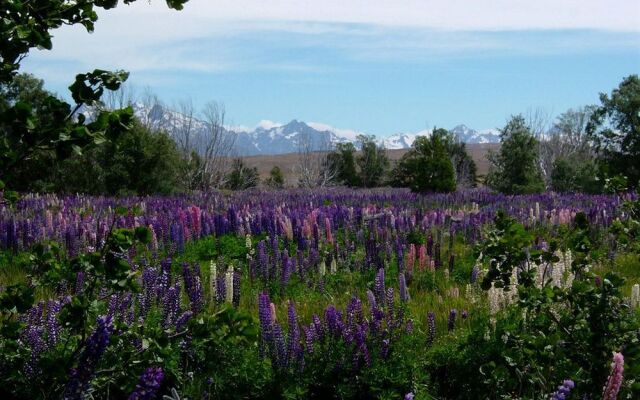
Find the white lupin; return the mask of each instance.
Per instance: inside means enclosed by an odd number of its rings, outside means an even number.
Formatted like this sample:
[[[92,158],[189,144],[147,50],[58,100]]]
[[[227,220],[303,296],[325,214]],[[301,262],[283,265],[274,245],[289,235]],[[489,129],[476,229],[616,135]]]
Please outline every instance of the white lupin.
[[[232,303],[233,301],[233,273],[234,271],[232,266],[230,266],[227,271],[225,275],[225,290],[226,288],[225,298],[226,302]]]
[[[334,274],[337,272],[337,263],[335,259],[336,258],[333,258],[330,265],[330,271],[333,275]]]
[[[324,260],[323,259],[320,263],[319,268],[319,272],[321,276],[324,276],[326,273],[326,264]]]
[[[636,283],[636,284],[633,285],[631,293],[631,306],[634,308],[640,307],[640,285]]]
[[[209,281],[210,291],[210,295],[212,300],[215,300],[217,296],[217,267],[216,263],[212,260],[211,259],[210,268],[210,276]]]

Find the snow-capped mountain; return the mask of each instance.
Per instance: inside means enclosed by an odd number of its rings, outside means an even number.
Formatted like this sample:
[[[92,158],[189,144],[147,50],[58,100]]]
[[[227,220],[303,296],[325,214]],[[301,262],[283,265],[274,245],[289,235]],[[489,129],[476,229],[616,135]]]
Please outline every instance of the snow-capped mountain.
[[[225,126],[224,134],[235,136],[234,153],[240,156],[265,155],[273,155],[297,152],[303,145],[318,151],[327,150],[334,144],[351,142],[357,145],[357,136],[365,133],[347,129],[339,129],[322,123],[293,120],[287,124],[283,124],[267,120],[263,120],[254,127],[238,126]],[[188,126],[192,128],[196,144],[199,137],[203,136],[207,126],[205,122],[194,118],[189,118],[182,114],[159,106],[148,107],[138,103],[133,105],[136,116],[147,125],[164,129],[173,135],[177,135]],[[479,131],[471,129],[463,125],[459,125],[450,130],[462,141],[468,143],[494,143],[499,142],[499,132],[494,129]],[[433,130],[424,130],[414,133],[400,133],[378,139],[378,143],[389,149],[409,149],[418,136],[429,136]]]

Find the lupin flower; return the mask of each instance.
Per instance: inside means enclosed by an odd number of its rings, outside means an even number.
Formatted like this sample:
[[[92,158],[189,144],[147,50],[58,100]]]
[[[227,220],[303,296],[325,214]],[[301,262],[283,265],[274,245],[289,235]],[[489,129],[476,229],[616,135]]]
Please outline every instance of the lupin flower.
[[[194,313],[197,313],[202,310],[203,304],[202,283],[201,285],[200,269],[198,264],[192,264],[191,266],[187,263],[183,263],[183,276],[185,284],[185,288],[191,304],[191,308]]]
[[[285,342],[284,334],[282,328],[279,323],[274,323],[272,328],[273,340],[275,355],[274,353],[276,363],[279,368],[286,368],[288,364],[288,356],[286,347]]]
[[[409,301],[410,298],[404,273],[400,273],[399,276],[399,290],[400,300],[405,303]]]
[[[453,331],[455,327],[455,322],[457,314],[457,310],[456,309],[452,309],[449,314],[448,323],[448,329],[449,331]]]
[[[631,293],[631,305],[634,309],[640,307],[640,284],[635,284],[633,285]]]
[[[406,332],[408,333],[412,333],[414,328],[413,321],[414,320],[409,319],[406,324]]]
[[[623,353],[615,352],[613,354],[613,361],[611,364],[611,371],[606,384],[603,391],[603,400],[616,400],[618,394],[623,382],[624,364],[624,358],[622,354]]]
[[[386,359],[388,357],[390,346],[390,341],[389,339],[385,339],[382,341],[381,352],[381,357],[382,359]]]
[[[158,390],[160,389],[164,376],[163,370],[159,367],[156,368],[152,367],[145,370],[141,376],[139,382],[136,386],[135,390],[129,395],[128,400],[150,400],[156,398]]]
[[[181,332],[184,328],[188,322],[191,317],[193,316],[193,312],[190,310],[188,310],[181,314],[176,321],[175,328],[176,332]]]
[[[377,308],[377,304],[375,296],[373,292],[369,289],[367,289],[366,293],[368,302],[369,304],[370,310],[373,310]]]
[[[295,307],[293,302],[289,299],[288,308],[288,321],[289,329],[287,345],[287,351],[289,359],[289,362],[297,362],[301,361],[302,357],[302,348],[300,344],[300,332]]]
[[[90,380],[93,376],[96,365],[109,344],[109,340],[112,330],[112,319],[108,316],[98,317],[96,329],[86,341],[84,350],[81,354],[76,368],[72,369],[70,374],[70,378],[65,387],[64,396],[65,400],[81,400],[89,387]]]
[[[428,322],[428,332],[427,341],[428,347],[432,345],[435,339],[436,334],[435,313],[429,310],[427,318]]]
[[[210,263],[209,283],[209,287],[210,295],[211,299],[216,300],[217,296],[217,265],[212,259]]]
[[[228,303],[233,303],[234,283],[234,270],[232,266],[231,267],[230,265],[225,274],[225,301]]]
[[[233,276],[233,285],[232,302],[235,307],[238,307],[240,303],[240,280],[241,278],[240,271],[235,270]]]
[[[385,305],[385,293],[386,295],[384,279],[385,279],[384,269],[380,268],[375,278],[374,285],[374,292],[380,305],[383,306]]]
[[[562,385],[559,385],[556,392],[551,396],[551,400],[566,400],[568,397],[572,389],[575,388],[575,383],[571,380],[564,380]]]
[[[166,329],[174,324],[180,311],[180,287],[177,283],[176,285],[170,287],[167,292],[163,304],[164,328]]]
[[[470,283],[472,284],[476,283],[478,277],[479,271],[479,269],[477,265],[474,265],[474,266],[471,272]]]

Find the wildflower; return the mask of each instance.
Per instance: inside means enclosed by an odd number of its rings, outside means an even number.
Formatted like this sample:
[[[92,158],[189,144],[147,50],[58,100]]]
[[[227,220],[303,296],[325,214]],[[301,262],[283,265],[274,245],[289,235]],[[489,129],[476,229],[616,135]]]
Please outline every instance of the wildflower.
[[[400,300],[403,302],[407,302],[410,298],[408,290],[404,273],[400,273],[399,276],[399,288]]]
[[[128,398],[128,400],[150,400],[156,398],[157,392],[160,388],[164,375],[162,368],[159,367],[155,368],[151,367],[146,369],[140,378],[140,380],[135,389]]]
[[[230,266],[225,274],[225,301],[229,303],[233,303],[234,283],[234,270],[232,266]]]
[[[96,365],[109,344],[109,339],[113,329],[111,316],[102,316],[97,318],[97,327],[86,342],[84,350],[80,356],[77,367],[71,370],[69,380],[65,387],[64,394],[64,399],[81,399],[89,388],[89,384],[95,370]]]
[[[429,310],[427,318],[428,322],[428,332],[427,341],[428,347],[432,345],[434,341],[436,333],[435,314],[434,312],[430,311]]]
[[[384,280],[385,276],[383,268],[380,268],[377,273],[375,278],[374,285],[374,292],[380,305],[383,306],[385,305],[385,287]]]
[[[449,314],[448,323],[448,329],[449,331],[453,331],[455,327],[455,322],[457,314],[457,310],[456,309],[452,309]]]
[[[636,283],[636,284],[633,285],[631,293],[631,305],[634,309],[640,306],[640,285]]]
[[[551,396],[551,400],[566,400],[569,395],[571,391],[575,386],[575,383],[571,380],[564,380],[562,385],[558,386],[558,390]]]
[[[606,384],[603,391],[603,400],[616,400],[619,391],[623,383],[624,361],[623,353],[615,352],[613,354],[613,361],[611,364],[611,371]]]

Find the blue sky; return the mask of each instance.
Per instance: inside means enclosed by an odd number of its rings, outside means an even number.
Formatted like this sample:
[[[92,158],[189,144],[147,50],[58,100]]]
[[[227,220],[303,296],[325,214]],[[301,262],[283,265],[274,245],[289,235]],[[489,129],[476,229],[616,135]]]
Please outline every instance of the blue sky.
[[[627,74],[640,73],[640,3],[633,1],[549,1],[488,0],[484,2],[455,0],[445,2],[412,0],[402,1],[337,1],[247,0],[243,2],[191,0],[182,12],[169,11],[159,0],[103,12],[91,36],[78,27],[64,28],[55,33],[53,51],[32,51],[22,69],[45,79],[48,88],[64,95],[75,74],[97,68],[121,68],[131,71],[129,86],[139,94],[148,88],[169,105],[190,97],[197,106],[213,99],[225,103],[228,123],[251,127],[265,119],[285,123],[293,119],[318,122],[384,136],[400,132],[414,132],[434,126],[452,127],[461,123],[480,130],[502,126],[509,115],[537,108],[555,116],[569,108],[597,102],[599,92],[612,90]]]

